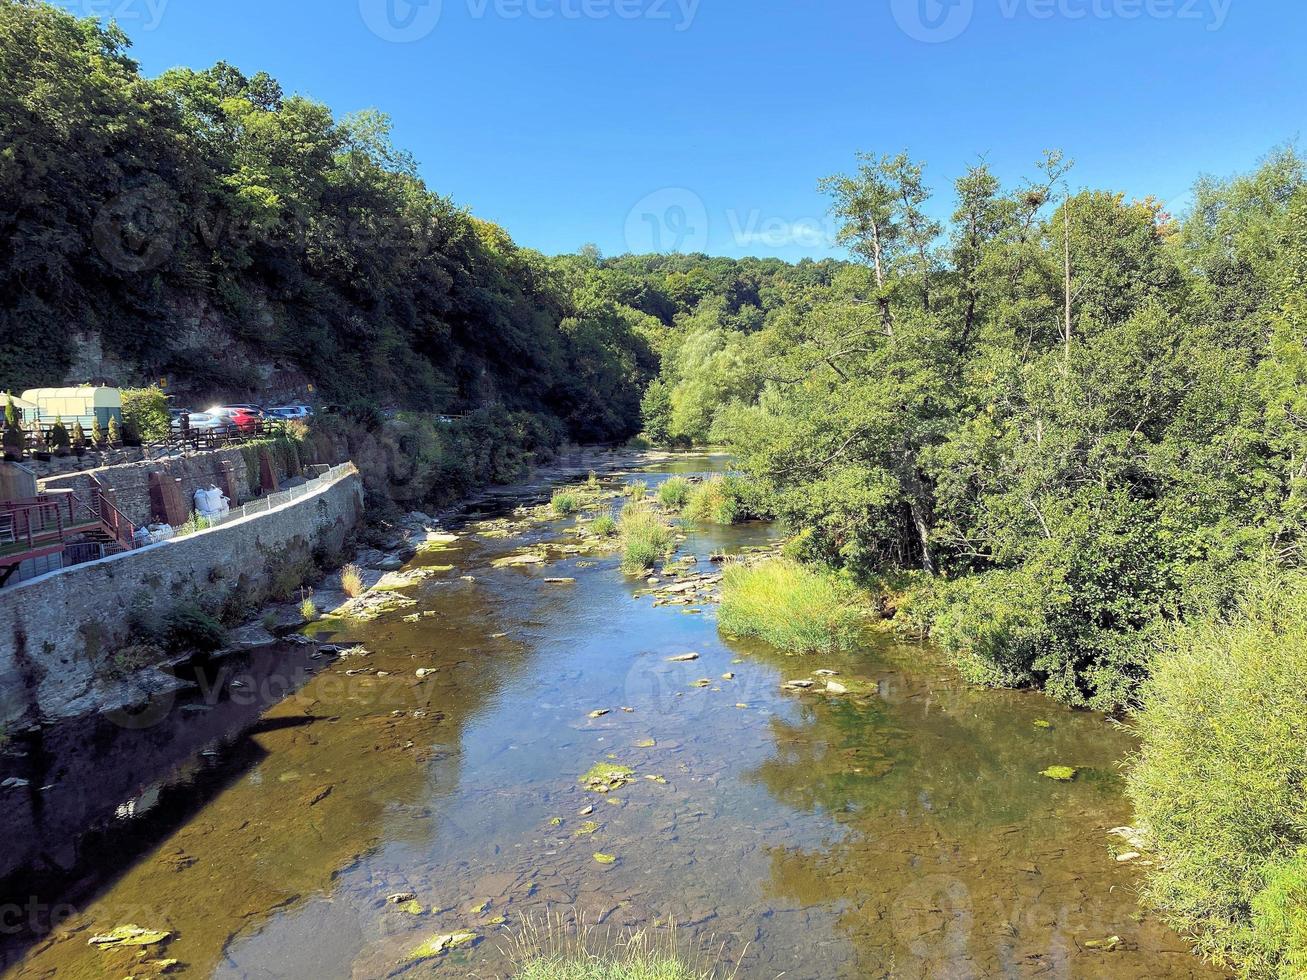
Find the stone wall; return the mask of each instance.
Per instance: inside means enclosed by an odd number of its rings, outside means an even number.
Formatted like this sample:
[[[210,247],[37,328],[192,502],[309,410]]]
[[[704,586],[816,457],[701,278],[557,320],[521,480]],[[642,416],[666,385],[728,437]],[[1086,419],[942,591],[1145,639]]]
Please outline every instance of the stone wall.
[[[252,606],[298,585],[302,570],[311,569],[315,553],[338,553],[363,513],[363,486],[353,466],[305,495],[275,509],[226,523],[210,530],[80,565],[0,590],[0,722],[66,716],[96,708],[105,685],[124,671],[122,649],[132,642],[130,619],[165,615],[180,604],[192,604],[214,613],[255,612]]]
[[[250,500],[247,462],[238,446],[223,449],[150,461],[131,462],[44,478],[39,481],[42,490],[89,490],[93,477],[103,486],[112,490],[115,506],[130,520],[139,526],[153,523],[149,482],[149,473],[159,473],[181,481],[182,499],[191,507],[196,489],[208,489],[213,486],[224,487],[220,477],[224,464],[230,463],[234,470],[239,499],[233,505]]]

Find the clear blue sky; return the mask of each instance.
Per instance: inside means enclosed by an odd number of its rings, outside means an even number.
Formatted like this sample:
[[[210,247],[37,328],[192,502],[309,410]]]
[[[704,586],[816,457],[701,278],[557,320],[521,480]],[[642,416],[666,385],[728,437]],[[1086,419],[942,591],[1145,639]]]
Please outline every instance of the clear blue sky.
[[[113,14],[135,40],[134,53],[151,76],[176,64],[202,68],[220,59],[275,75],[287,90],[320,99],[339,113],[375,106],[394,116],[396,142],[414,152],[429,185],[505,228],[522,244],[555,254],[594,242],[607,254],[680,246],[729,255],[838,255],[822,238],[826,202],[814,187],[821,176],[851,167],[855,150],[907,151],[925,162],[942,212],[951,206],[951,180],[981,154],[1012,184],[1028,173],[1044,148],[1060,147],[1078,161],[1072,183],[1159,197],[1181,211],[1195,175],[1247,170],[1273,146],[1299,138],[1307,105],[1307,2],[1290,0],[425,0],[415,6],[404,0],[64,0],[64,6],[83,14]]]

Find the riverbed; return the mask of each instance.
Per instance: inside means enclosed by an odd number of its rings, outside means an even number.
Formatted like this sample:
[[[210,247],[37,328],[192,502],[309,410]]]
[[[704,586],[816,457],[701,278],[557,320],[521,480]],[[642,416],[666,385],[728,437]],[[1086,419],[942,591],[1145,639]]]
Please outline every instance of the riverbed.
[[[6,977],[333,978],[510,976],[530,933],[569,942],[578,922],[591,947],[616,946],[637,930],[724,977],[787,978],[1052,976],[1120,978],[1217,976],[1136,902],[1140,860],[1116,860],[1128,847],[1109,831],[1131,821],[1118,766],[1132,748],[1131,736],[1099,715],[1070,711],[1034,693],[981,691],[963,684],[933,648],[875,632],[857,654],[798,658],[718,635],[713,603],[656,605],[644,579],[622,576],[617,554],[575,552],[571,516],[505,532],[501,514],[480,513],[453,528],[458,537],[413,560],[430,572],[402,592],[411,603],[370,622],[327,621],[321,628],[347,655],[323,655],[305,646],[258,652],[208,671],[200,690],[171,698],[163,711],[75,734],[83,761],[61,791],[88,811],[114,793],[114,821],[66,848],[80,876],[5,899]],[[688,526],[678,556],[707,571],[713,558],[773,544],[775,528],[752,524],[732,528]],[[14,845],[57,861],[64,804],[50,804],[51,829],[35,819]],[[126,923],[169,935],[150,945],[105,948],[88,940]],[[606,483],[722,469],[722,458],[688,457]],[[97,780],[94,752],[123,737],[151,750],[133,773],[114,751]],[[470,932],[476,940],[417,962],[409,957],[426,939]],[[785,685],[812,676],[837,678],[858,695],[828,695]],[[605,793],[581,782],[595,765],[631,770]],[[510,568],[494,563],[531,548],[549,560]],[[1078,778],[1063,784],[1040,775],[1049,765],[1077,766]]]

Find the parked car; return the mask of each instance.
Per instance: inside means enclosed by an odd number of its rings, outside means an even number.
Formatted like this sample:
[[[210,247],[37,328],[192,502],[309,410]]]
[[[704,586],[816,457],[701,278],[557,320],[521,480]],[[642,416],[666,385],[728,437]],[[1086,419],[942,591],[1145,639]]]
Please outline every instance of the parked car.
[[[288,405],[269,408],[266,413],[272,418],[284,420],[306,419],[312,417],[314,413],[310,406],[302,405]]]
[[[234,403],[225,407],[236,409],[241,409],[246,411],[261,418],[266,417],[268,413],[263,407],[258,405],[245,403]]]
[[[187,414],[189,432],[196,434],[213,434],[226,435],[236,431],[236,426],[230,419],[207,413],[192,412]],[[181,432],[181,414],[172,419],[171,426],[173,433],[178,436]]]
[[[240,406],[224,406],[210,409],[206,414],[227,420],[235,429],[244,434],[256,433],[260,428],[263,421],[262,415]]]

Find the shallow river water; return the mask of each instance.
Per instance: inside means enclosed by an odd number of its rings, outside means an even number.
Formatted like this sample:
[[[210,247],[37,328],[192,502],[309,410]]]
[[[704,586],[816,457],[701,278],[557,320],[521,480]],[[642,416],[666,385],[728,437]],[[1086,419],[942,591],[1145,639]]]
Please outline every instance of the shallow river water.
[[[611,555],[554,557],[546,566],[495,569],[490,562],[532,544],[569,541],[566,518],[509,538],[479,536],[473,520],[454,545],[415,560],[441,569],[406,593],[419,603],[370,623],[327,626],[369,656],[312,660],[303,648],[236,659],[208,677],[205,705],[171,704],[167,717],[110,731],[78,729],[81,767],[61,763],[59,786],[75,782],[92,802],[119,793],[113,820],[69,846],[59,816],[95,808],[48,804],[9,832],[14,851],[83,872],[6,904],[6,976],[292,978],[508,976],[523,927],[580,918],[599,947],[642,929],[697,961],[743,978],[946,977],[1207,977],[1181,938],[1137,910],[1138,867],[1114,860],[1125,844],[1107,831],[1130,821],[1118,768],[1132,742],[1100,716],[1070,712],[1037,695],[968,689],[928,647],[878,637],[856,655],[797,658],[718,636],[713,607],[655,606]],[[690,528],[679,555],[708,556],[770,543],[776,532],[762,524],[733,528]],[[833,697],[783,688],[819,668],[872,684],[873,697]],[[163,945],[110,950],[89,946],[89,936],[127,922],[173,934]],[[468,929],[479,942],[414,965],[404,957],[430,936]],[[578,782],[596,762],[632,766],[634,781],[604,796]],[[721,468],[721,459],[687,458],[639,476],[655,484],[665,473]],[[123,771],[117,740],[151,746],[138,774]],[[1078,780],[1062,785],[1038,774],[1053,763],[1082,767]],[[195,747],[174,760],[183,728]],[[417,907],[386,900],[410,892]]]

